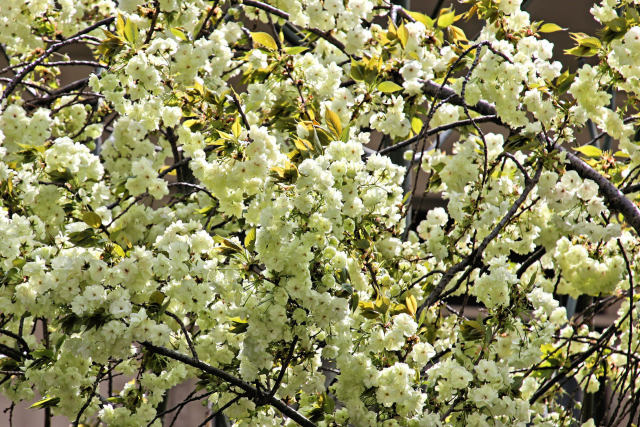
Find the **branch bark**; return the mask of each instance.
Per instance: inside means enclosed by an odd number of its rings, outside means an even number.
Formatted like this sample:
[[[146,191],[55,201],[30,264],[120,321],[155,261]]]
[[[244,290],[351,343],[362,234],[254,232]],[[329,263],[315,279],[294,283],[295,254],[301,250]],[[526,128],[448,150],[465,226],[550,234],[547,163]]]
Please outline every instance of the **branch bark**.
[[[499,222],[487,236],[482,241],[478,247],[470,254],[461,261],[449,269],[443,276],[424,302],[418,308],[416,314],[416,318],[420,319],[420,315],[424,309],[434,304],[445,288],[455,276],[457,274],[475,263],[482,257],[482,253],[490,243],[494,240],[515,214],[519,208],[524,202],[538,181],[542,171],[542,162],[540,162],[536,170],[534,177],[530,180],[525,180],[526,184],[522,193]]]
[[[246,393],[248,398],[254,400],[257,405],[262,404],[269,404],[277,409],[284,415],[290,418],[301,426],[310,427],[315,427],[315,424],[281,400],[230,374],[220,369],[209,365],[201,361],[177,352],[167,348],[154,345],[148,342],[142,342],[144,348],[157,354],[162,355],[181,362],[224,380],[228,383],[241,389]]]
[[[634,230],[640,235],[640,211],[636,205],[632,202],[610,181],[579,158],[568,150],[562,147],[558,147],[559,150],[565,153],[570,165],[574,168],[581,178],[593,180],[598,185],[600,192],[611,209],[615,210],[622,214],[625,219]],[[462,106],[464,103],[463,99],[450,87],[442,87],[438,84],[432,81],[425,82],[424,89],[427,94],[443,99],[448,98],[448,102],[452,104]],[[470,109],[485,115],[498,115],[495,106],[487,101],[482,100],[473,106],[469,106]],[[503,124],[497,118],[497,123]]]

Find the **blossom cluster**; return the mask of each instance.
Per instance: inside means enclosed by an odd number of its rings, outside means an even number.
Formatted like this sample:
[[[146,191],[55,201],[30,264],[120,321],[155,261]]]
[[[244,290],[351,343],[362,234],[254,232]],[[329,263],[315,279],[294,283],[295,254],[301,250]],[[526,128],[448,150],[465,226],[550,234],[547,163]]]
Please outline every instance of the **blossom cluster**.
[[[207,1],[34,0],[0,5],[0,38],[15,74],[0,83],[0,391],[15,402],[44,397],[34,407],[50,407],[53,414],[119,426],[160,425],[164,394],[177,385],[197,382],[203,401],[238,425],[309,425],[402,426],[575,425],[572,409],[563,407],[557,382],[570,371],[585,393],[596,393],[606,380],[634,393],[639,388],[627,370],[640,344],[634,286],[640,252],[636,199],[640,151],[630,110],[611,101],[610,86],[624,92],[630,106],[640,94],[640,21],[633,1],[603,0],[590,10],[611,36],[598,42],[578,34],[576,51],[599,57],[598,65],[582,64],[574,75],[563,69],[544,33],[556,28],[532,21],[519,0],[477,1],[465,15],[443,9],[435,19],[377,0],[285,0],[220,4]],[[56,61],[50,51],[74,42],[93,50],[95,71],[69,90],[58,79],[72,61]],[[592,146],[564,148],[587,123],[616,139],[620,150],[614,153]],[[622,300],[614,328],[601,333],[589,328],[591,309]],[[447,206],[419,211],[421,190],[441,195]],[[483,28],[473,41],[455,23],[462,18],[479,18]],[[99,387],[116,374],[131,380],[119,389]],[[592,300],[580,313],[560,302]],[[403,166],[384,154],[406,148]],[[455,128],[451,144],[431,132]],[[490,121],[502,129],[489,132],[482,124]],[[469,314],[469,303],[479,306],[477,318]]]

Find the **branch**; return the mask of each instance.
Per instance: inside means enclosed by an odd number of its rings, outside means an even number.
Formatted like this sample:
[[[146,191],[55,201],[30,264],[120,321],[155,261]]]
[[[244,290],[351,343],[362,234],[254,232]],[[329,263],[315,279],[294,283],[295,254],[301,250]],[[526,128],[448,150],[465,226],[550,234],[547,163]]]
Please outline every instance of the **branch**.
[[[402,141],[394,145],[378,151],[378,154],[382,155],[400,149],[421,139],[444,131],[473,124],[473,122],[479,123],[490,122],[494,122],[498,121],[497,115],[492,114],[471,119],[465,119],[427,130],[423,135],[417,135],[404,141]]]
[[[72,424],[73,427],[77,427],[84,412],[89,406],[96,392],[96,390],[104,374],[103,372],[104,366],[100,366],[100,368],[93,385],[89,396],[81,408]]]
[[[70,83],[63,87],[51,92],[50,96],[25,101],[25,103],[33,106],[49,104],[58,98],[73,90],[81,88],[85,86],[88,83],[89,79],[88,77]]]
[[[0,97],[0,103],[6,99],[15,89],[19,83],[23,80],[26,75],[35,69],[38,65],[42,64],[47,57],[62,47],[75,42],[84,34],[88,33],[101,26],[109,24],[114,21],[115,17],[110,17],[95,23],[64,40],[53,44],[48,48],[45,51],[42,55],[18,72],[11,82],[9,83]]]
[[[19,362],[22,361],[23,358],[21,354],[18,350],[12,348],[1,343],[0,344],[0,354],[7,356],[12,359]]]
[[[566,153],[566,157],[572,167],[583,179],[589,179],[594,181],[598,186],[601,193],[612,209],[616,210],[622,214],[625,219],[635,230],[640,235],[640,211],[636,205],[631,201],[616,187],[606,178],[575,155],[564,148],[559,148]]]
[[[220,414],[222,414],[224,410],[225,410],[234,404],[243,397],[245,396],[243,395],[237,395],[219,409],[208,416],[203,420],[204,421],[197,426],[200,427],[205,427],[208,422],[212,420],[217,416]]]
[[[187,343],[194,359],[198,360],[199,358],[196,351],[192,341],[186,328],[184,324],[180,318],[175,314],[165,309],[165,314],[167,315],[176,321],[180,327],[185,337]]]
[[[264,11],[277,16],[289,20],[289,15],[288,13],[277,8],[262,2],[255,0],[242,0],[242,4],[260,9]]]
[[[167,184],[169,187],[176,186],[191,188],[197,191],[201,191],[203,192],[213,199],[215,199],[214,195],[208,190],[205,187],[187,182],[171,182]]]
[[[582,179],[591,179],[598,185],[600,192],[611,209],[615,210],[622,214],[626,221],[640,234],[640,210],[617,188],[607,179],[579,158],[564,148],[558,147],[560,151],[565,152],[570,164]],[[424,89],[427,94],[441,98],[447,98],[450,103],[461,106],[465,103],[462,98],[452,89],[448,87],[444,87],[432,81],[427,81],[424,86]],[[470,109],[486,115],[497,115],[495,106],[486,101],[480,100],[475,106],[471,106]]]
[[[289,20],[289,14],[282,10],[272,6],[256,0],[243,0],[242,4],[260,9],[271,14]],[[316,28],[307,27],[303,29],[321,37],[344,53],[348,57],[356,57],[353,55],[349,55],[345,50],[344,44],[331,35],[329,31],[323,31]]]
[[[448,99],[448,102],[455,105],[461,106],[465,103],[461,97],[451,88],[447,86],[442,86],[430,80],[426,81],[423,87],[425,93],[431,96],[441,99]],[[470,109],[485,115],[498,115],[495,106],[487,101],[481,100],[473,106],[469,106]]]
[[[567,368],[563,370],[545,383],[535,392],[529,400],[529,404],[533,404],[550,389],[557,383],[568,376],[566,375],[586,360],[595,352],[599,349],[601,344],[605,343],[613,334],[617,330],[619,326],[614,323],[603,333],[595,344],[583,353]],[[629,312],[621,319],[620,324],[629,316]]]
[[[145,40],[143,44],[149,44],[152,38],[160,11],[160,5],[158,0],[154,0],[154,11],[151,22],[150,27],[148,30]]]
[[[18,343],[22,349],[25,355],[26,354],[30,353],[30,350],[28,344],[24,339],[23,337],[19,335],[8,330],[2,329],[0,329],[0,334],[2,334],[10,337],[15,339]]]
[[[494,240],[510,220],[519,208],[524,202],[539,180],[543,167],[542,161],[540,162],[536,170],[534,177],[530,180],[525,180],[526,184],[522,193],[512,205],[505,215],[489,234],[483,240],[477,248],[463,260],[452,267],[446,272],[424,302],[421,304],[416,313],[416,318],[419,318],[422,311],[432,305],[438,298],[456,274],[466,269],[469,265],[473,265],[477,260],[481,258],[483,252],[492,240]]]
[[[214,12],[217,8],[218,6],[219,0],[215,0],[214,4],[210,6],[208,11],[202,24],[198,32],[194,38],[194,41],[198,39],[205,33],[207,24]]]
[[[233,88],[231,88],[230,94],[242,119],[243,123],[247,130],[251,129],[250,128],[250,124],[245,114],[241,104]],[[277,39],[277,35],[276,33],[276,37]]]
[[[270,396],[274,396],[279,388],[287,368],[291,361],[292,360],[296,344],[297,344],[298,338],[299,337],[295,336],[292,342],[286,359],[283,363],[277,379],[275,384],[270,392]]]
[[[249,398],[255,401],[257,405],[262,404],[269,404],[276,408],[284,415],[290,418],[301,426],[311,427],[315,427],[315,424],[294,409],[288,406],[285,402],[266,393],[252,385],[218,368],[209,365],[205,363],[167,348],[154,345],[148,342],[143,342],[142,345],[148,350],[181,362],[221,379],[232,385],[244,390]]]

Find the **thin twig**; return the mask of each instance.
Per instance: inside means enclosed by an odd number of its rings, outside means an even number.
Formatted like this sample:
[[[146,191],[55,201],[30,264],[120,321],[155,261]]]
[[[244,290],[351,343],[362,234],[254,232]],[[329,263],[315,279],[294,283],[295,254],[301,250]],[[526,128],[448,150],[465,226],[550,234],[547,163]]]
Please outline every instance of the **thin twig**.
[[[165,309],[165,314],[167,315],[176,321],[180,327],[184,335],[190,350],[192,354],[194,359],[199,360],[199,358],[189,334],[184,324],[180,318],[175,314]]]

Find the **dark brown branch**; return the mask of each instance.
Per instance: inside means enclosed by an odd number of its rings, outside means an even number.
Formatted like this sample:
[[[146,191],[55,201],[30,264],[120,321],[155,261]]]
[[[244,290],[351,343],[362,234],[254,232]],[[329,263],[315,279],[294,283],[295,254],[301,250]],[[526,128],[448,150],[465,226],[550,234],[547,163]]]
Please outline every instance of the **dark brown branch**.
[[[9,83],[0,97],[0,102],[6,99],[15,89],[18,84],[25,78],[27,74],[34,70],[38,65],[42,64],[47,57],[62,47],[74,43],[79,39],[81,35],[88,33],[101,26],[110,24],[116,18],[110,17],[95,23],[66,39],[53,44],[41,55],[35,60],[18,72],[11,82]]]
[[[270,393],[271,396],[274,396],[279,388],[287,368],[292,360],[296,344],[297,344],[298,338],[299,337],[295,336],[292,342],[286,359],[283,363],[280,370],[278,377]]]
[[[103,373],[104,366],[100,366],[100,368],[93,385],[89,396],[81,408],[71,426],[77,427],[84,412],[89,406],[95,395],[97,388],[105,373]]]
[[[601,347],[599,346],[609,340],[620,325],[612,324],[599,338],[596,344],[595,344],[575,359],[571,365],[564,369],[541,386],[532,396],[529,400],[530,404],[533,404],[557,383],[564,380],[570,372],[586,360]],[[621,323],[628,317],[629,313],[621,319]]]
[[[203,192],[213,199],[215,199],[215,198],[211,192],[204,187],[200,185],[190,183],[186,182],[171,182],[167,184],[170,187],[174,186],[178,186],[185,187],[193,189],[197,191],[201,191]]]
[[[282,10],[272,6],[256,0],[244,0],[242,3],[243,5],[255,7],[271,14],[289,20],[289,14]],[[354,56],[347,54],[344,44],[338,40],[329,32],[320,30],[316,28],[310,28],[304,28],[304,29],[324,39],[349,57]]]
[[[187,343],[194,359],[199,360],[199,358],[196,351],[192,341],[186,328],[183,322],[178,316],[171,312],[166,309],[164,313],[176,321],[180,327],[185,337]]]
[[[180,413],[181,409],[189,403],[199,400],[209,396],[215,392],[213,391],[205,392],[199,395],[195,395],[197,391],[197,389],[191,392],[183,401],[168,409],[156,414],[156,415],[147,425],[147,427],[151,427],[155,420],[160,418],[168,414],[177,410],[176,417]]]
[[[243,0],[242,5],[250,6],[258,8],[274,15],[285,19],[289,19],[289,14],[277,8],[262,2],[254,0]]]
[[[201,370],[206,373],[213,375],[244,391],[249,399],[253,400],[258,404],[269,404],[276,408],[284,415],[290,418],[301,426],[311,427],[315,427],[315,424],[281,400],[268,394],[252,385],[222,370],[190,357],[167,348],[154,345],[145,341],[142,345],[148,350],[160,355],[165,356]]]
[[[0,354],[7,356],[16,361],[20,362],[23,358],[20,352],[17,350],[5,345],[0,343]]]
[[[383,155],[395,151],[429,136],[448,130],[464,126],[471,125],[475,122],[477,123],[494,122],[498,121],[496,114],[492,115],[483,116],[471,119],[465,119],[427,130],[423,135],[418,135],[378,151],[378,154]]]
[[[482,253],[493,239],[494,240],[510,220],[524,202],[538,181],[542,171],[542,162],[540,162],[532,179],[525,182],[525,186],[522,193],[499,222],[487,236],[483,240],[475,250],[461,261],[450,268],[443,276],[424,302],[419,307],[416,314],[416,318],[419,318],[422,311],[435,303],[445,288],[455,276],[457,274],[478,261],[482,257]]]
[[[560,149],[566,153],[566,157],[573,169],[584,179],[589,179],[593,181],[598,185],[600,192],[611,208],[621,213],[630,226],[640,235],[640,211],[636,205],[631,201],[617,188],[606,178],[568,150],[562,148]]]
[[[212,420],[217,416],[220,414],[222,414],[224,410],[225,410],[234,404],[243,397],[246,397],[243,395],[237,395],[219,409],[208,416],[204,419],[202,423],[200,423],[198,427],[205,427],[208,422]]]
[[[566,153],[566,158],[582,179],[591,179],[598,185],[600,192],[611,209],[615,210],[621,213],[627,222],[640,234],[640,210],[617,188],[606,178],[575,155],[562,147],[557,148]],[[449,102],[455,105],[463,105],[464,102],[462,98],[456,94],[454,90],[448,87],[444,87],[432,81],[427,81],[424,86],[424,89],[427,94],[441,98],[447,98]],[[497,115],[495,106],[486,101],[482,100],[475,105],[470,107],[471,110],[487,115]]]
[[[230,93],[236,107],[242,119],[244,125],[247,130],[249,130],[250,126],[250,124],[247,118],[240,102],[233,88],[231,88],[231,92]]]
[[[154,11],[151,22],[150,27],[148,30],[145,40],[143,44],[147,45],[151,41],[155,28],[160,11],[160,5],[158,0],[154,0]]]
[[[28,344],[23,338],[23,337],[8,330],[0,329],[0,334],[2,334],[10,337],[16,340],[21,348],[23,352],[25,355],[30,353],[30,350]]]
[[[83,88],[88,83],[89,79],[88,77],[70,83],[52,92],[49,96],[25,101],[25,103],[31,106],[46,105],[65,95],[69,92],[78,89]]]
[[[198,32],[194,38],[196,40],[200,38],[204,33],[206,31],[206,27],[211,17],[216,10],[218,6],[219,0],[216,0],[213,5],[211,5],[200,28]]]
[[[29,82],[23,82],[25,81],[18,83],[21,85],[44,92],[51,95],[52,91],[50,89],[41,85],[36,84]],[[4,77],[0,77],[0,81],[9,83],[13,80],[10,78]]]

